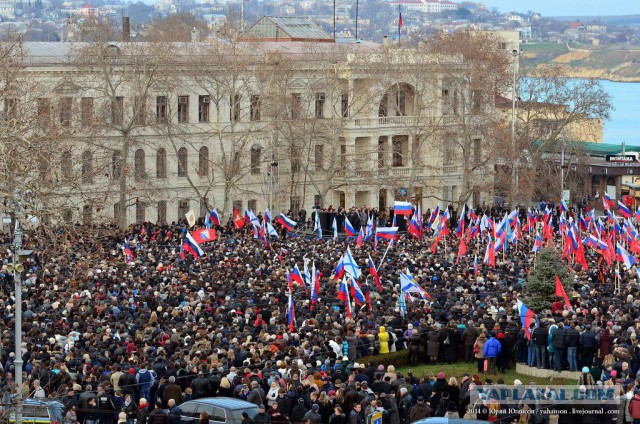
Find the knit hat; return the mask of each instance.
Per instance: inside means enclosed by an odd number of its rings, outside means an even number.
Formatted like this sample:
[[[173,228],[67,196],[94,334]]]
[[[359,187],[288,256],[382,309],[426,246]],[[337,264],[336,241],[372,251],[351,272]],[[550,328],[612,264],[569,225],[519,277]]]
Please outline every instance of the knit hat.
[[[589,368],[585,366],[585,367],[582,368],[582,372],[585,373],[589,373]]]
[[[441,372],[440,371],[437,375],[437,378],[440,379],[444,379],[446,377],[445,373]]]

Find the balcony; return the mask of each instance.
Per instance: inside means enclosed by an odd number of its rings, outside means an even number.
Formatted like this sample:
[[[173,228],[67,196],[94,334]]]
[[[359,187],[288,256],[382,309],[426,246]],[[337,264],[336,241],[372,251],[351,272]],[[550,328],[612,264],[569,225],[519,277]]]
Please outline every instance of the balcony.
[[[417,125],[445,125],[447,126],[459,124],[460,118],[455,115],[445,115],[440,118],[432,117],[404,116],[392,116],[369,118],[355,118],[349,122],[350,126],[363,128],[371,127],[375,128],[380,127],[409,127]]]
[[[354,177],[360,179],[372,179],[378,177],[407,177],[411,176],[412,169],[407,167],[398,167],[394,168],[381,168],[374,170],[354,170]],[[345,178],[349,177],[349,171],[345,170],[339,170],[335,172],[335,176]],[[416,176],[424,174],[425,169],[420,169],[416,171]]]

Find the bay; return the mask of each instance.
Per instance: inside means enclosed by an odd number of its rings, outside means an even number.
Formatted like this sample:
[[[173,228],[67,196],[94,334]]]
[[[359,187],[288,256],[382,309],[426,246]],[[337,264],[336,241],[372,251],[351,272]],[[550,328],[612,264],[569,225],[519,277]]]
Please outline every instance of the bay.
[[[604,129],[603,140],[605,143],[620,144],[624,141],[628,145],[640,146],[640,83],[636,82],[628,83],[601,80],[603,87],[612,97],[612,103],[615,109],[611,113],[610,120],[604,122]]]

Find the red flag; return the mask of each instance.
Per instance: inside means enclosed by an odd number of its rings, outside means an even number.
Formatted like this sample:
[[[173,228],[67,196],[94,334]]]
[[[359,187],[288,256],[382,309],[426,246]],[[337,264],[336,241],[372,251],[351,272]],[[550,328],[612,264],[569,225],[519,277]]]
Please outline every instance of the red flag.
[[[436,254],[438,245],[440,240],[441,236],[437,236],[434,240],[432,246],[430,247],[430,251],[434,254]]]
[[[569,301],[568,297],[565,291],[562,283],[559,277],[556,274],[555,279],[555,296],[563,298],[567,309],[571,309],[571,305]]]
[[[199,244],[200,244],[211,241],[216,240],[217,236],[216,230],[214,229],[201,229],[193,232],[192,235],[194,239]]]
[[[233,220],[234,226],[238,229],[242,228],[245,224],[245,222],[242,216],[237,209],[234,208],[233,216]]]
[[[458,255],[456,261],[456,263],[459,263],[459,261],[462,255],[466,254],[468,249],[467,250],[467,245],[465,242],[464,237],[461,237],[459,246]]]
[[[584,252],[584,247],[582,243],[578,243],[578,249],[575,255],[575,262],[581,264],[584,271],[588,270],[588,267]]]

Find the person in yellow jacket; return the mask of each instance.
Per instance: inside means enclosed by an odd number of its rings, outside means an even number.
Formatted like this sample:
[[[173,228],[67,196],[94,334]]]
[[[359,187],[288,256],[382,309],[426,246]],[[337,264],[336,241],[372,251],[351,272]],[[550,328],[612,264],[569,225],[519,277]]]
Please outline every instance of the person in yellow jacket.
[[[389,335],[384,326],[380,326],[379,329],[378,338],[380,345],[379,350],[379,354],[388,354],[389,352]]]

